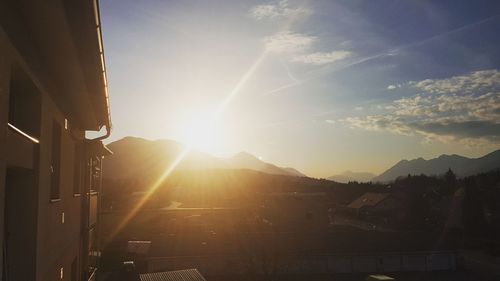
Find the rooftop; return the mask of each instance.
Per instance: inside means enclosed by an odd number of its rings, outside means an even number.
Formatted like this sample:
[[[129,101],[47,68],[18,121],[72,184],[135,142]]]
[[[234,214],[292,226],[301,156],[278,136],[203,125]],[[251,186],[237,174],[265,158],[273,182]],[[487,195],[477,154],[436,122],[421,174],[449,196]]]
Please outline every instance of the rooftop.
[[[197,269],[188,269],[184,270],[170,271],[165,272],[161,272],[142,274],[139,275],[141,281],[206,281],[206,280]]]
[[[356,209],[367,206],[375,206],[385,199],[389,196],[389,193],[377,193],[367,192],[349,204],[348,207],[351,208]]]

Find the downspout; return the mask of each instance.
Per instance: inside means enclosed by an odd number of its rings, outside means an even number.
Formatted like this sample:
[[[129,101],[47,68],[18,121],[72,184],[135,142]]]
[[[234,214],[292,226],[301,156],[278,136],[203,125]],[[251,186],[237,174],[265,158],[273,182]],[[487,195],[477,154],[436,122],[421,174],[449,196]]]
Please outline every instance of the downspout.
[[[86,139],[89,141],[99,141],[105,139],[109,137],[111,133],[111,129],[110,126],[106,125],[105,128],[106,126],[106,133],[102,136],[97,137],[92,139]]]

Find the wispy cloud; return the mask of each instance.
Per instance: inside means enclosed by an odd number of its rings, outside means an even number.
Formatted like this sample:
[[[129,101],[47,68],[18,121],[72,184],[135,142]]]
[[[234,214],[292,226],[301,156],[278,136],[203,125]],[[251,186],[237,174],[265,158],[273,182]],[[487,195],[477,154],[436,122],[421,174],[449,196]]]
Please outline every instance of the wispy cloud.
[[[250,10],[250,15],[257,20],[274,19],[282,19],[302,17],[306,17],[310,15],[312,11],[304,7],[290,7],[288,0],[282,0],[282,1],[265,4],[258,5],[254,7]]]
[[[500,72],[496,70],[484,70],[444,79],[429,79],[411,83],[412,87],[425,91],[412,97],[406,97],[395,100],[384,107],[386,111],[384,114],[345,118],[341,120],[352,128],[358,128],[377,131],[387,131],[398,134],[407,135],[421,135],[430,140],[437,140],[445,142],[454,141],[463,141],[469,144],[500,143]]]
[[[310,49],[313,48],[318,38],[314,36],[288,31],[284,31],[264,38],[264,43],[267,51],[287,55],[290,62],[314,65],[322,65],[332,63],[349,57],[353,54],[350,51],[342,50],[326,52],[309,52]]]
[[[298,55],[292,57],[292,62],[298,62],[315,65],[320,65],[332,63],[349,57],[353,54],[349,51],[342,50],[338,51],[324,52],[318,52],[306,54]]]
[[[266,50],[275,53],[287,55],[289,62],[313,65],[323,65],[332,63],[347,58],[353,54],[349,50],[334,50],[323,52],[312,51],[316,46],[319,40],[318,37],[302,33],[295,32],[291,30],[285,30],[272,35],[268,36],[263,39]],[[257,20],[269,19],[296,18],[299,16],[306,17],[312,13],[312,10],[304,7],[292,7],[288,1],[273,2],[275,3],[257,5],[250,10],[250,15]]]
[[[264,38],[266,50],[273,52],[280,53],[285,53],[294,54],[302,52],[310,48],[316,39],[316,37],[293,32],[289,31],[284,31]]]

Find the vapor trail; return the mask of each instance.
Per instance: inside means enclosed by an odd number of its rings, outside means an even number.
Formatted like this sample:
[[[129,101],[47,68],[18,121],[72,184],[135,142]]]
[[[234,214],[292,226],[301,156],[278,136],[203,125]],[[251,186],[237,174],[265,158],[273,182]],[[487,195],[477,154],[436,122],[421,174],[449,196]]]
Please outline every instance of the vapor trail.
[[[470,24],[468,24],[455,29],[432,36],[419,41],[401,45],[383,52],[369,56],[358,59],[352,62],[338,67],[333,69],[329,68],[328,67],[309,72],[310,76],[308,78],[300,80],[300,83],[293,83],[283,86],[277,88],[269,91],[264,94],[275,93],[289,88],[309,81],[319,77],[323,75],[342,70],[346,69],[353,66],[384,57],[393,56],[398,54],[402,50],[409,49],[429,42],[442,37],[461,32],[468,29],[485,23],[497,18],[500,14],[498,14]]]

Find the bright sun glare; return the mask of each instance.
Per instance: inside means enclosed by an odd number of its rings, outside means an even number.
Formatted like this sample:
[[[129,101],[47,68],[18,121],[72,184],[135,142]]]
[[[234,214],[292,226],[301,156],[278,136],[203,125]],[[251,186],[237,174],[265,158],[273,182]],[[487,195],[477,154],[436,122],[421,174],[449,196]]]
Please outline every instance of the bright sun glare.
[[[209,114],[205,112],[199,112],[193,111],[180,122],[178,131],[179,133],[179,141],[188,146],[189,148],[211,153],[218,153],[222,147],[224,134],[223,129],[222,122],[213,116],[213,114]]]

